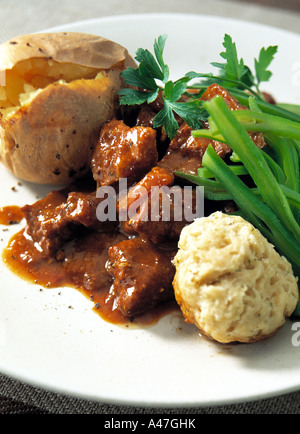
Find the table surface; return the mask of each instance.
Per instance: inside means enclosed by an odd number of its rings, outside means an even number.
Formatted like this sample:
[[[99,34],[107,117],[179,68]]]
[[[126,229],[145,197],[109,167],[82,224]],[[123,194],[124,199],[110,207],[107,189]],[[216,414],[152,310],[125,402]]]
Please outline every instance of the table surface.
[[[0,0],[0,43],[19,34],[35,32],[54,26],[97,17],[134,13],[167,12],[176,12],[215,15],[230,17],[271,25],[299,33],[300,7],[300,0],[237,0],[233,1],[219,0],[154,0],[150,2],[141,0],[129,0],[125,1],[113,0],[106,2],[95,0],[32,0],[15,0],[11,2]],[[0,374],[0,414],[104,414],[108,415],[119,414],[189,414],[193,415],[202,414],[300,414],[300,391],[272,398],[238,404],[213,407],[175,409],[146,408],[119,406],[83,400],[43,390]]]

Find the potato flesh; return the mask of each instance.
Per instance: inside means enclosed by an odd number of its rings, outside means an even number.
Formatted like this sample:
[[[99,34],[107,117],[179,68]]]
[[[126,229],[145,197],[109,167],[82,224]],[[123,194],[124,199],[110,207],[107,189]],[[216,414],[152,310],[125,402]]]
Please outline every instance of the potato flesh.
[[[62,84],[71,82],[77,79],[95,79],[99,71],[96,69],[68,63],[58,63],[51,59],[41,58],[33,58],[17,63],[11,70],[7,70],[5,77],[6,81],[5,86],[0,86],[0,114],[5,118],[16,112],[22,105],[29,104],[32,100],[39,92],[50,84],[58,82]]]

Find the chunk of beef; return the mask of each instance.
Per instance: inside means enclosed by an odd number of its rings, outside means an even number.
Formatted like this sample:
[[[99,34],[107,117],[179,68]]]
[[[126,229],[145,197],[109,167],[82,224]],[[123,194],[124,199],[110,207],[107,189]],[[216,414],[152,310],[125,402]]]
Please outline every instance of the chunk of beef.
[[[56,211],[61,217],[60,219],[70,223],[81,225],[90,228],[97,230],[105,229],[103,223],[97,219],[96,210],[100,202],[100,200],[96,197],[96,193],[70,192],[67,197],[66,201],[59,206]],[[109,227],[105,227],[106,231]]]
[[[99,222],[96,216],[96,209],[100,201],[94,193],[72,192],[68,193],[65,189],[60,191],[54,191],[50,193],[44,198],[36,202],[32,205],[26,205],[22,208],[27,224],[25,230],[27,235],[31,237],[38,248],[47,256],[53,256],[66,240],[73,239],[83,227],[99,230],[112,230],[116,224],[115,222]]]
[[[246,110],[247,107],[239,103],[239,101],[230,94],[230,92],[218,84],[214,83],[214,84],[210,85],[202,96],[201,99],[204,101],[212,100],[211,99],[216,96],[221,96],[224,100],[229,108],[232,110]],[[266,144],[264,139],[263,134],[254,132],[249,132],[249,135],[255,144],[260,148],[264,147]]]
[[[61,245],[61,239],[68,238],[70,235],[70,227],[65,225],[61,226],[61,220],[57,215],[57,208],[63,204],[67,197],[67,193],[64,189],[60,191],[55,191],[51,192],[44,198],[31,205],[26,205],[22,208],[26,221],[25,233],[32,238],[36,246],[48,256],[54,254]],[[60,225],[60,230],[57,229]],[[61,234],[58,236],[58,231]]]
[[[262,92],[263,95],[267,103],[268,102],[270,104],[271,104],[275,105],[276,103],[276,101],[274,97],[272,97],[274,96],[266,92]]]
[[[130,206],[137,200],[146,196],[151,193],[151,188],[155,186],[171,186],[174,181],[174,176],[168,171],[162,168],[158,167],[153,167],[142,179],[128,190],[128,192],[123,192],[123,194],[120,194],[118,206],[120,212],[127,211]]]
[[[194,137],[192,134],[192,128],[185,123],[183,123],[178,130],[175,138],[171,141],[168,149],[164,157],[158,162],[158,166],[167,170],[173,173],[176,171],[181,171],[187,173],[196,174],[198,168],[202,166],[202,158],[209,144],[211,144],[219,155],[224,158],[226,154],[231,152],[230,146],[217,141],[202,137]]]
[[[116,232],[106,233],[94,231],[85,233],[69,242],[65,243],[57,255],[66,273],[69,277],[69,281],[78,288],[82,288],[92,293],[109,289],[113,282],[112,276],[106,270],[105,265],[108,259],[108,251],[109,247],[124,240],[125,236]]]
[[[167,240],[178,240],[182,229],[196,218],[202,216],[203,210],[201,204],[201,197],[197,197],[197,191],[190,186],[190,190],[184,189],[178,186],[172,186],[170,189],[163,186],[152,190],[145,202],[127,222],[127,228],[145,238],[149,239],[152,243],[157,244]]]
[[[135,217],[137,213],[143,214],[146,207],[148,207],[148,199],[151,193],[151,189],[154,187],[171,186],[174,181],[174,176],[168,171],[162,168],[155,167],[148,173],[139,182],[130,188],[130,189],[119,196],[118,209],[122,230],[128,233],[132,233],[136,232],[131,225],[130,220]]]
[[[127,178],[128,184],[138,181],[143,176],[156,164],[158,156],[156,145],[156,131],[149,127],[137,126],[130,128],[122,121],[116,120],[112,120],[105,125],[101,130],[99,140],[94,151],[91,163],[91,167],[94,179],[99,185],[113,185],[117,183],[120,178]]]
[[[177,240],[184,226],[202,215],[201,196],[196,194],[196,190],[189,187],[182,188],[178,186],[174,186],[174,177],[169,171],[159,167],[154,167],[140,182],[130,188],[129,191],[119,197],[118,210],[122,230],[129,234],[138,234],[156,244],[168,239],[173,240]]]
[[[223,159],[227,154],[231,153],[231,149],[229,145],[208,138],[198,137],[194,137],[191,132],[193,130],[185,123],[183,123],[178,130],[177,134],[170,144],[165,156],[159,161],[158,166],[169,170],[173,173],[176,171],[180,171],[193,174],[197,174],[197,169],[202,166],[202,158],[209,144],[213,146],[219,156]],[[247,108],[240,104],[238,100],[231,95],[226,89],[216,84],[212,84],[207,89],[201,98],[204,102],[210,100],[216,96],[221,96],[231,110],[243,110]],[[266,145],[262,133],[256,133],[250,132],[249,134],[254,143],[261,148]],[[207,122],[203,127],[208,128]]]
[[[153,109],[159,109],[160,104],[156,103],[146,104],[141,105],[141,107],[136,120],[136,124],[141,126],[154,128],[154,118],[158,112]],[[169,144],[169,140],[164,128],[165,127],[159,127],[155,128],[156,132],[156,136],[158,156],[159,161],[165,154],[167,150]],[[177,116],[177,120],[180,121],[180,120]],[[155,106],[158,105],[158,107]]]
[[[152,243],[157,244],[167,240],[178,240],[180,234],[183,228],[197,217],[201,217],[203,212],[200,193],[191,187],[184,189],[178,186],[160,185],[151,185],[151,189],[142,191],[137,206],[128,208],[128,218],[122,225],[123,232],[134,234],[139,234],[141,237],[149,239]],[[135,186],[131,189],[136,192]],[[128,195],[130,199],[131,190]]]
[[[227,105],[230,109],[231,110],[236,110],[245,109],[245,106],[241,105],[238,100],[231,95],[229,91],[218,84],[214,83],[209,86],[208,87],[204,93],[201,98],[201,100],[206,101],[208,101],[212,99],[216,96],[221,96]]]
[[[150,127],[153,128],[153,121],[156,114],[148,104],[143,104],[141,107],[139,112],[137,116],[136,122],[136,126]]]
[[[176,250],[164,250],[156,247],[150,242],[141,238],[136,238],[123,241],[109,248],[109,260],[106,266],[108,272],[113,276],[114,281],[110,291],[115,298],[115,304],[121,311],[124,315],[130,317],[138,315],[154,307],[159,303],[165,302],[174,298],[174,294],[172,283],[175,272],[175,268],[172,262]]]

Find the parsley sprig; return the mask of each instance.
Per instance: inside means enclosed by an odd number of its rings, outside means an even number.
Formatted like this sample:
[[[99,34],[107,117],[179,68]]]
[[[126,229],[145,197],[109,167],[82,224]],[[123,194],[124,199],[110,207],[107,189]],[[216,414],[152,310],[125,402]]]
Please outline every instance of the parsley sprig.
[[[258,98],[264,100],[264,98],[260,88],[261,83],[264,82],[269,81],[273,73],[267,69],[271,63],[278,49],[278,46],[270,46],[266,48],[262,48],[259,53],[258,59],[254,59],[255,74],[253,74],[249,66],[245,65],[244,60],[238,57],[237,48],[230,35],[225,34],[223,44],[225,51],[221,52],[220,55],[226,62],[224,63],[212,62],[211,65],[216,67],[221,70],[219,77],[215,77],[224,82],[225,86],[234,87],[247,90]]]
[[[229,35],[225,34],[223,44],[224,51],[219,54],[225,62],[212,62],[211,65],[219,69],[219,74],[197,72],[191,71],[175,81],[169,79],[170,73],[168,65],[164,62],[164,52],[167,35],[160,35],[154,42],[154,55],[147,49],[137,48],[135,59],[138,63],[137,68],[128,68],[121,73],[125,83],[129,86],[120,90],[120,105],[138,105],[155,101],[161,91],[164,108],[154,117],[154,128],[163,127],[171,140],[176,134],[178,127],[176,115],[183,119],[192,129],[199,129],[203,127],[203,122],[207,120],[208,115],[200,98],[201,91],[205,91],[209,84],[216,82],[228,89],[243,105],[248,105],[249,92],[254,98],[259,107],[263,107],[264,111],[268,113],[282,116],[295,121],[300,121],[300,115],[287,107],[275,106],[266,102],[260,87],[261,83],[271,80],[272,72],[268,69],[277,51],[278,46],[271,46],[261,49],[258,56],[254,61],[254,74],[238,55],[236,44]],[[196,95],[187,92],[188,89],[198,89],[200,93]],[[189,96],[188,100],[182,101],[182,96]],[[201,79],[197,84],[194,79]]]

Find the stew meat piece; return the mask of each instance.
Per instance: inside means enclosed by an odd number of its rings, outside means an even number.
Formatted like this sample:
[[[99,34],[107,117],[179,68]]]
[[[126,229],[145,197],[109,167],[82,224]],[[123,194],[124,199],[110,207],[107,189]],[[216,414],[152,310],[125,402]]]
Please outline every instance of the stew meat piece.
[[[238,100],[231,95],[226,89],[221,86],[217,84],[211,84],[207,89],[201,98],[204,101],[210,100],[216,96],[221,96],[224,100],[229,108],[232,110],[244,110],[248,108],[240,104]],[[262,133],[250,132],[249,134],[254,143],[260,148],[264,147],[266,144]]]
[[[163,109],[163,103],[161,98],[161,104],[157,104],[156,101],[151,104],[142,104],[141,106],[134,125],[154,128],[154,119],[159,110]],[[156,136],[158,156],[159,161],[165,154],[168,148],[169,142],[168,137],[163,127],[155,128],[156,132]],[[177,122],[182,123],[183,121],[176,116],[175,115]]]
[[[120,178],[126,178],[129,185],[137,181],[143,176],[156,164],[158,157],[156,141],[156,131],[150,127],[138,126],[130,128],[122,121],[116,120],[112,120],[105,125],[100,132],[100,136],[91,160],[91,167],[94,179],[98,184],[103,186],[116,184]]]
[[[161,243],[167,240],[178,240],[182,229],[196,218],[202,216],[200,202],[201,198],[197,201],[197,193],[195,189],[188,191],[184,191],[184,189],[178,186],[174,186],[169,190],[160,189],[153,194],[149,195],[147,200],[144,205],[127,223],[131,230],[148,239],[155,244]]]
[[[169,240],[178,240],[183,227],[190,223],[196,218],[201,216],[201,214],[197,215],[198,209],[201,213],[200,198],[197,202],[196,192],[194,189],[186,193],[183,189],[178,186],[174,186],[169,190],[165,190],[164,188],[160,188],[147,196],[143,201],[141,206],[133,215],[129,215],[127,222],[122,222],[121,226],[124,232],[130,234],[137,234],[145,238],[149,239],[152,243],[157,244]]]
[[[185,192],[181,187],[173,185],[174,178],[171,172],[159,167],[155,167],[139,182],[130,188],[126,196],[120,198],[118,207],[120,217],[122,214],[121,223],[121,227],[124,232],[131,234],[138,234],[156,244],[160,243],[166,240],[173,240],[178,239],[182,229],[186,224],[191,222],[197,217],[196,213],[197,209],[201,212],[200,207],[196,208],[198,204],[195,190],[183,193]]]
[[[212,99],[216,96],[221,96],[227,105],[230,109],[231,110],[238,110],[246,108],[240,104],[238,100],[231,95],[226,89],[219,85],[215,83],[214,83],[209,86],[208,87],[204,93],[201,98],[201,100],[206,101],[208,101]]]
[[[149,202],[149,198],[151,194],[151,189],[154,187],[172,186],[175,177],[168,171],[162,168],[154,167],[136,184],[129,189],[127,193],[119,195],[118,210],[122,230],[127,233],[134,233],[138,232],[139,221],[144,217],[148,220]],[[146,225],[149,224],[149,231],[150,229],[150,221],[145,221]],[[154,238],[155,233],[152,233]]]
[[[109,248],[109,260],[106,266],[108,272],[113,276],[114,280],[111,290],[114,297],[116,306],[126,317],[133,317],[142,313],[154,307],[159,303],[165,302],[174,298],[174,293],[172,285],[175,269],[172,260],[175,254],[175,250],[167,250],[156,247],[149,241],[139,237],[123,241]]]
[[[65,189],[60,191],[54,191],[50,193],[44,198],[36,202],[32,205],[26,205],[22,208],[27,224],[25,229],[26,233],[46,256],[54,256],[66,241],[75,238],[79,230],[83,227],[99,230],[110,231],[115,230],[116,222],[99,222],[96,215],[96,209],[101,199],[96,199],[96,193],[71,192],[67,193]]]
[[[192,128],[185,123],[180,126],[175,137],[170,143],[169,147],[164,157],[159,161],[158,166],[167,170],[173,173],[176,171],[181,171],[186,173],[197,174],[197,169],[202,166],[202,158],[209,144],[211,144],[219,155],[224,158],[226,154],[231,152],[230,146],[217,141],[202,137],[194,137],[192,134]]]
[[[185,123],[183,123],[178,130],[177,134],[170,144],[166,154],[158,164],[161,167],[169,170],[173,172],[180,171],[196,174],[198,168],[202,166],[202,158],[209,144],[213,146],[219,156],[223,158],[232,151],[231,150],[230,146],[226,144],[210,139],[201,137],[194,137],[192,134],[192,129]],[[244,110],[247,108],[242,105],[224,88],[216,84],[212,84],[207,89],[201,98],[204,102],[210,100],[216,96],[221,96],[231,110]],[[265,142],[262,134],[250,132],[249,134],[254,143],[261,148],[265,146]],[[208,127],[208,125],[204,123],[204,127]]]

